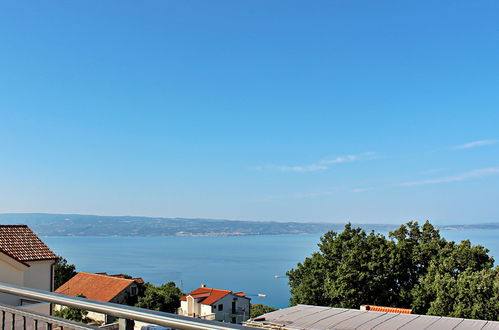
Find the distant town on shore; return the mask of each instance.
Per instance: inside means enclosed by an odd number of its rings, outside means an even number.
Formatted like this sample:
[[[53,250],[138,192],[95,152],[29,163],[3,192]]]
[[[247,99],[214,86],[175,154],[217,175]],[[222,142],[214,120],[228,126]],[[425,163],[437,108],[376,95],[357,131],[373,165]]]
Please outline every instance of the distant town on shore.
[[[5,213],[0,215],[0,224],[11,224],[18,223],[27,224],[40,235],[45,236],[222,236],[308,234],[323,233],[329,230],[341,231],[346,223],[335,223],[313,222],[308,223],[300,222],[252,221],[246,221],[219,219],[177,218],[126,216],[106,216],[70,214],[22,213]],[[447,225],[436,226],[440,229],[445,230],[494,229],[499,229],[499,222],[490,223]],[[399,224],[355,224],[366,230],[389,231],[399,228]]]

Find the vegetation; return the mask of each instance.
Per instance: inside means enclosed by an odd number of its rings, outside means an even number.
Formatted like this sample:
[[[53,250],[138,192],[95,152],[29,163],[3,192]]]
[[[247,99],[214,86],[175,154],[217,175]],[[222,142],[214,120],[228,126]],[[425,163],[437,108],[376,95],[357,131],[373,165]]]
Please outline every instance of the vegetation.
[[[86,311],[71,307],[62,307],[60,310],[54,311],[53,315],[55,316],[77,322],[86,322],[86,318],[85,318],[88,313],[87,311]],[[85,296],[81,294],[76,296],[78,297],[85,298]]]
[[[54,266],[54,289],[58,288],[63,284],[76,275],[76,268],[74,264],[68,264],[66,259],[60,256],[59,256],[57,261]]]
[[[250,318],[255,318],[266,313],[268,313],[277,310],[277,309],[271,307],[266,305],[260,304],[252,304],[251,307]]]
[[[183,295],[180,289],[175,286],[177,285],[173,282],[169,282],[160,286],[155,286],[150,283],[145,283],[145,290],[143,296],[139,297],[138,302],[134,305],[137,307],[166,312],[175,313],[180,306],[180,299]]]
[[[351,308],[358,308],[363,304],[368,304],[412,308],[414,313],[495,320],[499,320],[499,268],[493,269],[494,260],[483,246],[472,246],[468,240],[460,243],[448,242],[440,236],[439,232],[428,221],[420,227],[417,222],[410,222],[390,233],[388,237],[372,232],[368,234],[360,228],[354,228],[348,223],[341,234],[331,231],[327,232],[318,243],[319,251],[314,253],[287,273],[292,295],[291,304],[307,304]]]

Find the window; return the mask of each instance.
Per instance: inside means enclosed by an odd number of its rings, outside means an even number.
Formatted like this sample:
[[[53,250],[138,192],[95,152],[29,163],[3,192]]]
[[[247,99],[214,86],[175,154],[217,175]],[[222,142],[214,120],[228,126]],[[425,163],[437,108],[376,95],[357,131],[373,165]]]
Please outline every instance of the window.
[[[137,295],[137,287],[132,287],[131,290],[131,295],[133,296]]]
[[[223,304],[219,304],[218,307],[218,311],[222,311],[223,309]]]

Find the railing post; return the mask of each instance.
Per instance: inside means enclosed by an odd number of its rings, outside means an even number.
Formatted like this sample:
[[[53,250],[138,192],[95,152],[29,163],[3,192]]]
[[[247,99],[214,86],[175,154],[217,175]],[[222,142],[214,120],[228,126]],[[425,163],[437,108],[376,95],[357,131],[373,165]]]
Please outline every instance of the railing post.
[[[120,318],[119,321],[119,330],[134,330],[134,320],[132,320]]]

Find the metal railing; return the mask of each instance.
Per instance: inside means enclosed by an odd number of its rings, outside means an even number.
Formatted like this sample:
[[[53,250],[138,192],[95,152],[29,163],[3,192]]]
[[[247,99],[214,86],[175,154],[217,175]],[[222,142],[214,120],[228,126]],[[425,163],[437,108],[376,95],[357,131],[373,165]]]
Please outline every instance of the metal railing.
[[[109,315],[125,320],[130,320],[124,326],[120,325],[120,329],[133,329],[133,320],[151,324],[179,329],[194,330],[208,329],[217,330],[240,329],[251,329],[251,328],[235,324],[225,323],[192,318],[184,316],[118,304],[98,301],[78,297],[74,297],[61,294],[23,287],[19,286],[0,282],[0,292],[33,300],[51,303]],[[18,314],[21,315],[18,309],[15,309]],[[86,325],[80,324],[84,327]]]
[[[36,330],[41,328],[46,329],[54,328],[58,327],[79,330],[97,329],[97,327],[82,324],[34,312],[12,307],[4,304],[0,304],[0,328],[3,330],[10,329],[16,329],[14,330],[23,329],[25,330],[32,329]]]

